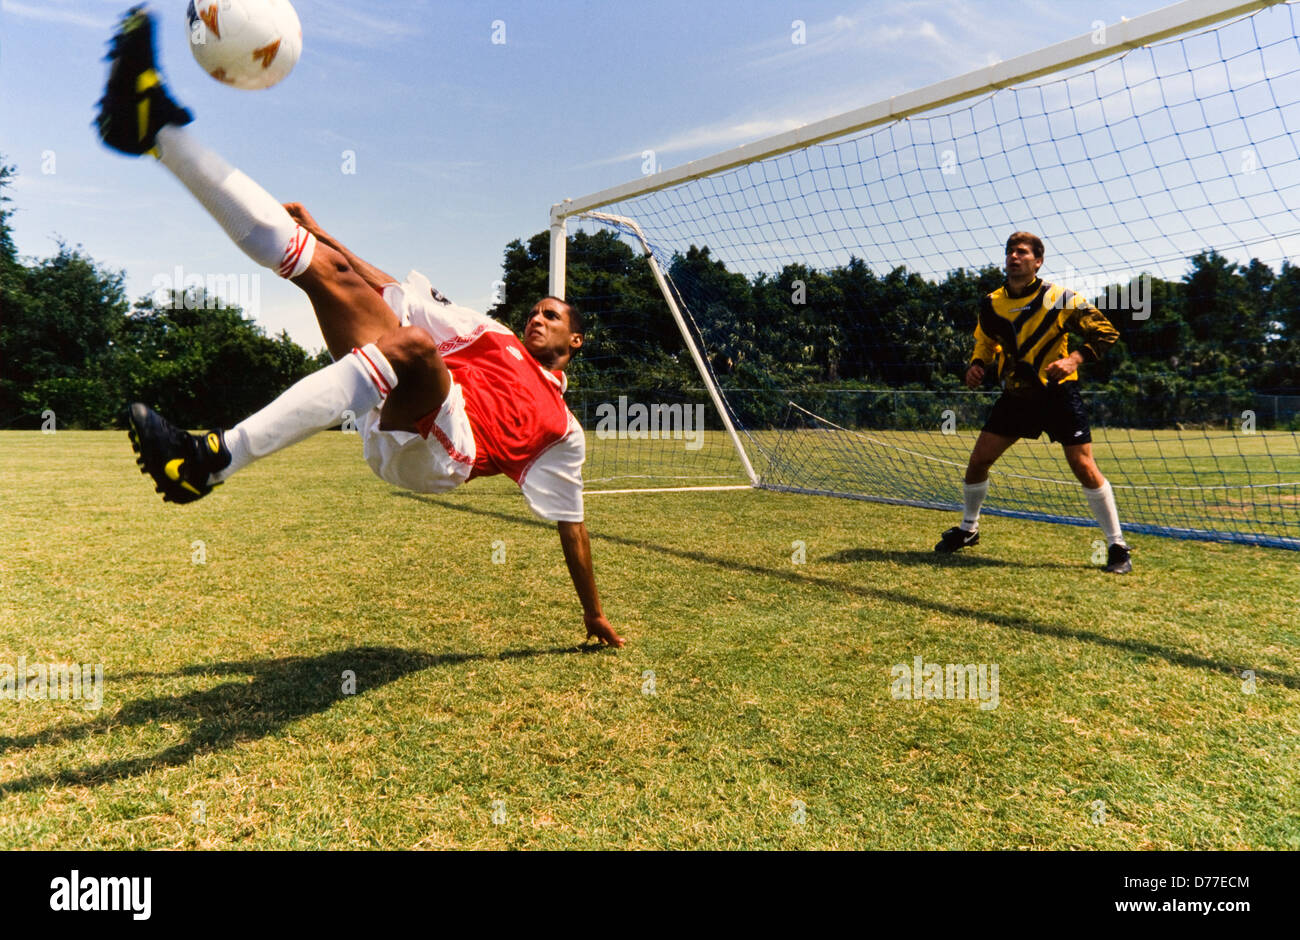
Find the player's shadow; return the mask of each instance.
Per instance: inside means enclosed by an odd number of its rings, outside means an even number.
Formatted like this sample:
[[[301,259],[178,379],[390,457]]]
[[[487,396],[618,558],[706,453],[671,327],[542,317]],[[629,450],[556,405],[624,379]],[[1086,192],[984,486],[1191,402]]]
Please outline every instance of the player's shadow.
[[[591,532],[592,542],[605,542],[657,553],[695,563],[802,586],[817,586],[941,614],[954,620],[978,618],[1004,628],[1098,645],[1162,659],[1174,665],[1208,670],[1239,678],[1245,666],[1223,662],[1139,639],[1113,637],[1090,630],[1046,623],[1021,615],[970,607],[936,598],[914,596],[893,588],[865,586],[805,572],[768,567],[619,535]],[[440,498],[394,490],[397,495],[453,511],[504,520],[513,523],[551,529],[553,524],[516,514],[484,509]],[[1289,688],[1300,690],[1300,676],[1250,666],[1258,678],[1277,682]]]
[[[0,795],[54,786],[96,786],[159,768],[183,764],[199,756],[265,737],[302,718],[325,711],[349,696],[344,694],[344,670],[355,674],[355,695],[365,695],[407,675],[432,668],[482,660],[505,659],[578,652],[586,647],[504,651],[499,653],[433,655],[420,651],[383,647],[359,647],[325,653],[319,656],[198,664],[167,673],[136,672],[105,676],[106,682],[212,675],[242,677],[210,688],[183,694],[133,700],[111,714],[102,714],[84,723],[48,728],[25,736],[0,737],[0,753],[78,740],[128,727],[141,727],[155,723],[193,725],[187,740],[154,754],[97,763],[47,774],[34,774],[0,784]]]
[[[856,548],[842,550],[822,557],[816,560],[834,563],[879,563],[884,562],[914,566],[954,568],[992,568],[996,567],[1079,570],[1081,566],[1057,562],[1020,562],[961,552],[944,554],[933,551],[907,550],[888,550],[868,548]]]

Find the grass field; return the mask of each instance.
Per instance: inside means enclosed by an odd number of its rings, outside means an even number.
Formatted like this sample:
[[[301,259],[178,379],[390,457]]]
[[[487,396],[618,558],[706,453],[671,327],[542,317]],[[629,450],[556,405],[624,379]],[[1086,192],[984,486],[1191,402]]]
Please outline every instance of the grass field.
[[[587,518],[607,614],[629,642],[623,651],[580,652],[580,616],[553,528],[533,518],[508,480],[478,480],[449,498],[406,495],[370,476],[355,437],[328,433],[258,464],[192,507],[164,506],[135,467],[125,433],[61,431],[52,435],[0,431],[0,662],[103,664],[103,702],[0,698],[0,848],[1300,848],[1300,556],[1293,552],[1137,537],[1132,576],[1108,577],[1091,564],[1095,530],[988,518],[977,550],[944,559],[929,551],[950,517],[925,510],[753,491],[590,497]],[[997,708],[959,699],[895,700],[891,669],[923,662],[998,665]]]

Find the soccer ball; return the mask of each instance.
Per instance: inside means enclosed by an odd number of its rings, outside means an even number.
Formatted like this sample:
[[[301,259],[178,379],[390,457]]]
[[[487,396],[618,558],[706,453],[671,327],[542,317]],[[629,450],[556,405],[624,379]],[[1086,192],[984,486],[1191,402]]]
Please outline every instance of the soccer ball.
[[[197,62],[208,74],[222,82],[241,89],[263,89],[271,87],[289,74],[300,56],[302,43],[301,26],[295,10],[287,0],[191,0],[187,11],[190,47]]]

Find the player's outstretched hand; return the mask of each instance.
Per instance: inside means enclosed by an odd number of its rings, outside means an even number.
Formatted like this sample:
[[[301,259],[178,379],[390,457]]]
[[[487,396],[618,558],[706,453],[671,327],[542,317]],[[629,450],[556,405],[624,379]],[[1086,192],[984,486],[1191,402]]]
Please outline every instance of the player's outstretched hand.
[[[584,615],[584,619],[588,639],[595,638],[600,644],[615,647],[623,647],[625,643],[624,639],[615,632],[607,619],[603,616]]]
[[[983,381],[985,373],[983,368],[978,364],[972,364],[968,369],[965,378],[965,382],[968,387],[972,389],[977,389]]]

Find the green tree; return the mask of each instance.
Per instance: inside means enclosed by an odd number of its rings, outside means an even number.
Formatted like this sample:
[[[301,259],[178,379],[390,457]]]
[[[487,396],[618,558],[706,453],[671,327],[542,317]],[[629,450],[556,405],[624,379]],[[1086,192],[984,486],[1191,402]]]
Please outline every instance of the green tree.
[[[172,291],[162,305],[152,295],[138,300],[122,330],[128,340],[116,363],[124,400],[139,400],[151,405],[177,424],[185,427],[230,426],[265,405],[290,385],[319,367],[319,361],[293,342],[285,332],[274,338],[267,337],[261,326],[244,317],[240,308],[201,292]]]
[[[55,256],[20,270],[16,289],[6,296],[3,321],[0,325],[0,359],[4,364],[4,377],[0,382],[5,426],[38,427],[45,410],[53,410],[59,427],[100,427],[110,423],[117,408],[114,377],[110,367],[116,340],[127,309],[121,273],[105,270],[80,251],[61,244]]]

